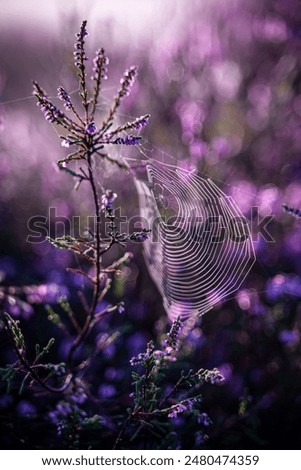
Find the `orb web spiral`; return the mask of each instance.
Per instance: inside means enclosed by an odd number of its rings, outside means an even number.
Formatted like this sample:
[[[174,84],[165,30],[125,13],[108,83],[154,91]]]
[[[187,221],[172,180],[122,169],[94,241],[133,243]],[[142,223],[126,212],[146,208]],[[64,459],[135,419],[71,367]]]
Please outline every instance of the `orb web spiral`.
[[[149,271],[162,296],[165,309],[172,320],[180,316],[184,320],[193,316],[202,315],[227,296],[239,288],[255,261],[255,253],[248,224],[234,201],[219,189],[211,179],[204,178],[175,166],[150,161],[147,166],[148,182],[136,178],[135,183],[138,193],[141,217],[149,223],[152,231],[150,239],[144,243],[144,253]]]

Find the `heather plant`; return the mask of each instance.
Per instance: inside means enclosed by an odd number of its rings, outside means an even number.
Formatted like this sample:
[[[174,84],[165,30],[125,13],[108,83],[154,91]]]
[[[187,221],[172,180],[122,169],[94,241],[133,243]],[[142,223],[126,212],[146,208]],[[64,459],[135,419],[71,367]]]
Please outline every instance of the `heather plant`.
[[[93,228],[87,227],[84,236],[76,237],[70,234],[47,238],[56,249],[72,252],[80,261],[79,267],[67,267],[69,273],[83,278],[83,287],[77,292],[78,302],[76,310],[66,292],[58,296],[58,306],[50,305],[40,286],[7,287],[1,290],[1,307],[3,324],[13,347],[16,360],[0,370],[1,381],[7,383],[7,393],[17,390],[20,395],[25,393],[39,403],[42,397],[47,403],[44,421],[50,421],[56,429],[57,437],[53,437],[52,447],[60,445],[66,448],[124,448],[136,446],[140,448],[179,448],[183,446],[184,430],[194,437],[194,447],[202,446],[208,436],[206,431],[212,422],[203,408],[201,386],[206,383],[219,383],[224,379],[217,369],[200,369],[194,372],[188,367],[181,368],[181,338],[189,333],[189,327],[178,318],[173,322],[165,340],[153,339],[149,341],[145,352],[140,352],[129,361],[133,369],[131,395],[115,397],[111,386],[98,382],[95,378],[98,365],[106,356],[107,352],[122,335],[123,325],[119,323],[119,330],[109,331],[107,317],[124,314],[126,307],[122,301],[114,301],[112,290],[115,278],[132,258],[131,252],[124,252],[113,260],[107,257],[115,246],[123,248],[130,243],[142,243],[147,240],[150,230],[146,229],[125,233],[119,231],[116,222],[115,202],[118,196],[111,188],[104,188],[97,175],[100,171],[106,173],[108,165],[114,165],[131,179],[131,169],[120,153],[115,157],[109,154],[110,147],[139,146],[141,137],[139,133],[148,123],[150,115],[146,114],[122,124],[115,124],[118,110],[134,83],[138,68],[133,66],[126,70],[120,82],[120,86],[106,116],[99,117],[98,107],[102,84],[106,78],[108,59],[104,49],[98,49],[93,62],[92,91],[89,86],[85,42],[87,33],[85,20],[76,36],[74,58],[79,84],[79,96],[83,113],[79,112],[73,98],[64,87],[59,86],[57,97],[64,105],[64,112],[38,83],[34,81],[34,95],[45,119],[60,132],[61,146],[71,151],[57,162],[57,167],[75,181],[74,189],[79,192],[83,184],[89,185],[94,214]],[[30,335],[23,333],[22,322],[15,318],[11,306],[19,303],[33,315],[31,304],[42,303],[54,334],[45,344],[38,342],[33,348]],[[23,404],[24,413],[31,414],[30,404],[26,400]],[[103,233],[102,227],[107,223],[107,232]],[[101,393],[95,394],[95,388],[102,389]],[[52,352],[55,348],[61,352]]]

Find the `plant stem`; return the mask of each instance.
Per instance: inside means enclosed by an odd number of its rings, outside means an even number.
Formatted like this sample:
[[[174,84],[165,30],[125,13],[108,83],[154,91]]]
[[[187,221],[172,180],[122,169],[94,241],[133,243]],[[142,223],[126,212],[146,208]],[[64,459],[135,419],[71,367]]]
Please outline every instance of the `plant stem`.
[[[5,316],[2,317],[4,321],[15,351],[18,358],[23,367],[27,370],[29,375],[46,390],[52,393],[61,393],[65,391],[69,386],[71,382],[72,378],[71,374],[68,375],[64,383],[61,387],[52,387],[42,380],[32,367],[20,353],[17,347],[13,338]]]
[[[93,195],[94,205],[94,210],[96,221],[96,241],[95,264],[96,273],[92,300],[90,306],[89,312],[87,316],[83,327],[81,331],[74,341],[69,351],[67,362],[71,364],[73,357],[74,353],[85,338],[89,331],[92,320],[95,315],[95,313],[100,292],[100,284],[101,262],[101,243],[100,228],[101,224],[100,209],[100,205],[95,182],[92,165],[92,159],[93,151],[89,150],[87,158],[88,173],[88,177],[91,187]]]
[[[93,173],[92,164],[92,155],[90,152],[88,155],[88,169],[89,179],[93,195],[94,203],[94,208],[96,220],[96,257],[95,261],[96,269],[96,277],[95,275],[96,280],[94,288],[93,297],[90,309],[90,315],[92,316],[94,315],[97,304],[100,289],[99,288],[100,276],[101,268],[100,264],[101,258],[101,251],[100,228],[101,224],[100,211],[100,205]]]
[[[140,409],[140,407],[139,407],[131,413],[124,422],[119,432],[113,447],[113,450],[116,450],[120,442],[122,441],[124,433],[126,429],[129,424],[135,417],[138,413]]]

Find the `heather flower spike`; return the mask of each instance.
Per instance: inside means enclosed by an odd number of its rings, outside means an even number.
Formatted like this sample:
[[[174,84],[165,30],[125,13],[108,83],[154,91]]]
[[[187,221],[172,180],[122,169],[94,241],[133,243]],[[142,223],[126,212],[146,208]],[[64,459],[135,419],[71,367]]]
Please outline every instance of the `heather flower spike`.
[[[131,87],[132,87],[136,77],[138,73],[138,69],[135,65],[126,70],[123,77],[120,81],[121,85],[113,102],[113,104],[109,112],[109,116],[104,122],[102,128],[102,133],[104,132],[111,126],[112,122],[116,116],[116,112],[120,105],[124,97],[129,95]]]
[[[179,316],[173,323],[170,331],[167,336],[168,336],[166,341],[165,343],[167,348],[170,348],[176,351],[178,349],[179,345],[179,337],[183,328],[183,325]]]
[[[71,99],[69,95],[66,91],[62,86],[60,86],[57,91],[58,91],[58,96],[61,101],[63,101],[64,105],[67,110],[70,110],[72,107]]]
[[[80,125],[75,122],[70,118],[65,115],[57,106],[55,106],[46,93],[35,80],[33,83],[33,93],[38,101],[37,105],[39,106],[46,120],[47,121],[62,127],[69,132],[71,141],[74,137],[78,138],[82,136],[82,131]],[[70,98],[68,94],[65,95],[60,89],[59,96],[61,100],[62,98],[65,104],[67,99],[67,95]],[[71,100],[67,100],[71,107]]]
[[[288,205],[284,203],[282,206],[284,211],[300,219],[301,217],[301,209],[296,208],[294,207],[288,206]]]
[[[189,399],[187,399],[171,407],[171,409],[168,415],[169,418],[177,418],[179,414],[181,414],[186,411],[190,411],[193,407],[193,403],[197,400]]]
[[[66,118],[63,112],[52,103],[43,89],[39,86],[37,82],[33,82],[34,88],[34,93],[38,100],[37,104],[40,108],[46,120],[51,123],[55,123],[64,127],[67,126],[66,122]]]
[[[147,125],[150,117],[149,113],[138,118],[131,122],[127,122],[127,123],[123,125],[118,127],[113,131],[105,135],[105,136],[109,142],[112,138],[118,134],[124,131],[130,130],[134,130],[139,131]]]
[[[86,28],[87,22],[86,20],[81,24],[80,32],[76,34],[77,40],[74,47],[75,47],[74,57],[75,65],[78,69],[78,73],[80,89],[80,95],[82,99],[82,103],[87,113],[89,104],[88,101],[88,97],[86,84],[86,80],[85,61],[89,60],[86,58],[85,47],[85,38],[88,34]]]
[[[107,79],[107,65],[109,64],[109,60],[105,53],[103,48],[96,52],[96,55],[93,61],[93,68],[94,74],[92,78],[95,82],[92,104],[91,116],[94,116],[95,111],[98,103],[98,99],[101,87],[101,81]]]
[[[129,135],[125,137],[119,137],[112,141],[108,140],[108,143],[115,144],[133,145],[137,145],[140,143],[141,137],[132,135]]]

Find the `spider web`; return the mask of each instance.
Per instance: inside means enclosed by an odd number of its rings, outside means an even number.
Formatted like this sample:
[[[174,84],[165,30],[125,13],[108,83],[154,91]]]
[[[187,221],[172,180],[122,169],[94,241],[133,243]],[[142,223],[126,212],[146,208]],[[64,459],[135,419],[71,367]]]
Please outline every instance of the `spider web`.
[[[150,239],[143,243],[146,261],[149,271],[163,298],[163,304],[169,316],[173,320],[179,316],[184,320],[205,313],[230,294],[238,290],[256,260],[254,248],[249,228],[241,212],[232,199],[219,189],[213,181],[208,178],[203,178],[181,168],[150,159],[146,163],[147,181],[134,178],[139,200],[141,217],[149,223],[152,230]]]

